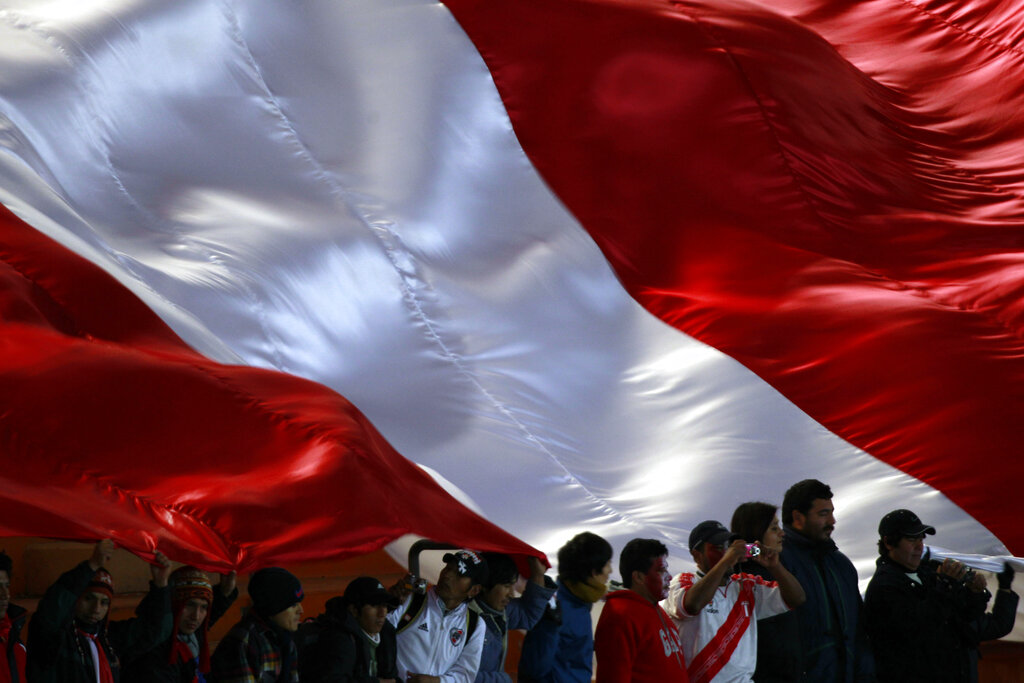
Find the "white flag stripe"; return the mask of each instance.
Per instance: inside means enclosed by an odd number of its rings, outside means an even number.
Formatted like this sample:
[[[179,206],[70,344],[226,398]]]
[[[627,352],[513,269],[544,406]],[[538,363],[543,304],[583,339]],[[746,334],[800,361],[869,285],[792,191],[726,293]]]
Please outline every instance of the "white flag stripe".
[[[492,520],[551,555],[576,530],[591,529],[621,546],[631,536],[655,536],[668,542],[679,568],[689,527],[706,517],[728,521],[735,504],[756,498],[780,503],[785,488],[802,477],[818,477],[836,490],[837,540],[866,580],[872,572],[878,518],[893,507],[909,507],[938,528],[941,545],[965,553],[1006,555],[1000,541],[942,495],[835,437],[734,361],[661,323],[626,295],[595,245],[544,184],[525,157],[481,58],[443,6],[426,1],[370,0],[317,4],[148,1],[86,4],[68,15],[34,2],[5,2],[0,15],[1,199],[29,223],[99,264],[142,298],[192,346],[217,360],[274,368],[320,381],[350,398],[404,455],[443,474]]]

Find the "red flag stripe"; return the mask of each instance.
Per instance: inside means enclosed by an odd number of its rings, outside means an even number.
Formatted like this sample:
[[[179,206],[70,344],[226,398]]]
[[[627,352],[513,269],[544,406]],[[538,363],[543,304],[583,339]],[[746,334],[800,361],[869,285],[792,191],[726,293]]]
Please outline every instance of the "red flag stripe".
[[[998,535],[1016,555],[1024,551],[1024,530],[1006,515],[1003,505],[1023,471],[1015,454],[1024,436],[1024,347],[1021,324],[1024,262],[1020,187],[1024,140],[1020,51],[987,37],[985,22],[971,30],[908,3],[801,4],[799,21],[753,5],[661,1],[446,0],[448,6],[486,59],[524,149],[547,181],[596,240],[630,293],[656,316],[743,362],[830,430],[893,466],[939,489]],[[998,25],[992,3],[976,2],[971,11]],[[874,80],[838,53],[847,43]]]

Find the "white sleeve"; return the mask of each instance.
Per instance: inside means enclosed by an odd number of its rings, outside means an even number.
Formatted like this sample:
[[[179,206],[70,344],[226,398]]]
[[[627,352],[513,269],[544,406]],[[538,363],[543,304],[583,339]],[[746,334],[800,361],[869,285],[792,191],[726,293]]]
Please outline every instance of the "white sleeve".
[[[478,619],[474,630],[455,663],[440,678],[441,683],[473,683],[476,677],[479,668],[486,629],[486,625],[482,619]]]
[[[693,574],[682,573],[674,577],[671,581],[667,597],[659,604],[672,619],[678,622],[687,619],[692,619],[695,615],[688,614],[685,610],[684,605],[684,600],[686,592],[693,584]]]
[[[399,621],[411,602],[413,596],[411,594],[394,610],[389,610],[389,611],[386,617],[387,621],[393,626],[397,628],[399,623]]]
[[[763,619],[787,612],[790,608],[786,604],[782,597],[780,588],[776,582],[763,583],[759,582],[755,584],[755,615],[756,619]]]

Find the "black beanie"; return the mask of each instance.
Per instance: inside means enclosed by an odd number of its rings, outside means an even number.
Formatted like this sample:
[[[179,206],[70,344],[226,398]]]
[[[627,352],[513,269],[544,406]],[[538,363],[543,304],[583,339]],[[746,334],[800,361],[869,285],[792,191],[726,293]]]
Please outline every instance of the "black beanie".
[[[271,567],[258,570],[251,576],[248,586],[248,592],[252,601],[254,610],[261,616],[265,618],[270,618],[282,611],[302,601],[304,596],[300,581],[291,573],[283,568]]]

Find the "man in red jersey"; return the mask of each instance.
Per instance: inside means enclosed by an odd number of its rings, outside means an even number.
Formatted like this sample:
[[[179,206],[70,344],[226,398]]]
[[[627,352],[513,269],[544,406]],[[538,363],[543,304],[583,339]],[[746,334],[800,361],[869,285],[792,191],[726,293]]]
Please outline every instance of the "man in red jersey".
[[[598,623],[595,636],[595,649],[597,660],[596,683],[659,682],[687,682],[688,678],[675,626],[658,603],[666,597],[671,575],[667,566],[667,548],[659,541],[652,539],[633,539],[621,550],[619,566],[625,589],[609,593]]]

